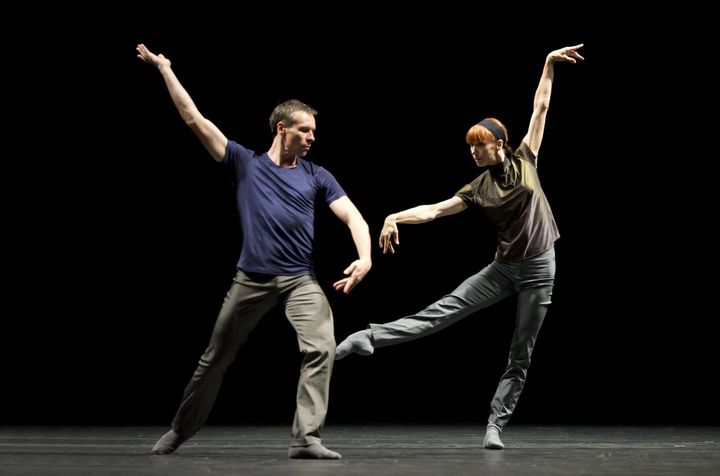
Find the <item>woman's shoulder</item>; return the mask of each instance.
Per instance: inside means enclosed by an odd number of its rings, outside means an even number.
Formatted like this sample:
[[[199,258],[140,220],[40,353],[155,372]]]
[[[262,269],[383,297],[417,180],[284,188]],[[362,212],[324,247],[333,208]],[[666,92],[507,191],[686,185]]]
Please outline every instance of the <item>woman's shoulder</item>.
[[[521,142],[517,149],[513,152],[512,157],[518,159],[523,160],[530,163],[535,166],[537,165],[537,157],[530,148],[525,142]]]

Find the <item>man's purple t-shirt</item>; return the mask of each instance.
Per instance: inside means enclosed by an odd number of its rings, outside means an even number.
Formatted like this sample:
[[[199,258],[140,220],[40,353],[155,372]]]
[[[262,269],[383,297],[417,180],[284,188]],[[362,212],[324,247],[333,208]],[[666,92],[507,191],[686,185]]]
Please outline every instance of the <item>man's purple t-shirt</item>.
[[[243,271],[275,275],[299,275],[311,272],[313,268],[311,256],[313,247],[315,202],[318,198],[329,204],[346,194],[333,176],[324,168],[299,158],[295,168],[282,168],[273,163],[267,153],[259,154],[229,140],[222,163],[230,170],[235,182],[237,207],[243,232],[243,244],[237,267]]]

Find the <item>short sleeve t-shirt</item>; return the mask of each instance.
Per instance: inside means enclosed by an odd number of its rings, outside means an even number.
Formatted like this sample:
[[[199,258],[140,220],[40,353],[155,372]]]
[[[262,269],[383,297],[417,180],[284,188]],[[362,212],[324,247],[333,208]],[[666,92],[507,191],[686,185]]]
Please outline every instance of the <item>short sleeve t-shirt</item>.
[[[314,235],[314,216],[316,200],[323,200],[328,205],[346,194],[332,174],[322,167],[297,157],[297,167],[285,168],[277,166],[266,153],[259,154],[229,140],[223,161],[235,181],[237,207],[243,232],[243,244],[237,267],[243,271],[275,275],[298,275],[312,272],[312,254]]]
[[[524,141],[513,154],[501,163],[490,167],[471,183],[465,186],[455,194],[470,206],[480,208],[490,220],[497,232],[498,242],[496,258],[501,261],[515,262],[523,260],[541,253],[551,248],[560,235],[550,206],[541,187],[537,171],[537,158]]]

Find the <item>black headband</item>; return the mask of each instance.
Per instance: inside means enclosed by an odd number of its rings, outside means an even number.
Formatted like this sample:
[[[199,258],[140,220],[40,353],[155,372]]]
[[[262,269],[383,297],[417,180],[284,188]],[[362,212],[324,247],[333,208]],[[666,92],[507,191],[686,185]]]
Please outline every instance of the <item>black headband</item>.
[[[502,140],[507,144],[507,139],[505,134],[502,128],[498,124],[493,121],[485,119],[487,120],[483,120],[477,124],[486,128],[490,131],[497,140]]]

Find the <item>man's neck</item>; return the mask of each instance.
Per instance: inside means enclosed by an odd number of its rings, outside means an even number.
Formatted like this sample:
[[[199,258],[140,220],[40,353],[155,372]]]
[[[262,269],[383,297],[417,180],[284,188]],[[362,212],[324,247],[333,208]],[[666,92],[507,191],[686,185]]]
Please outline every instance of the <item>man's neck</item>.
[[[278,166],[284,168],[297,167],[297,158],[294,154],[289,154],[285,149],[284,145],[278,136],[276,137],[267,153],[271,160]]]

